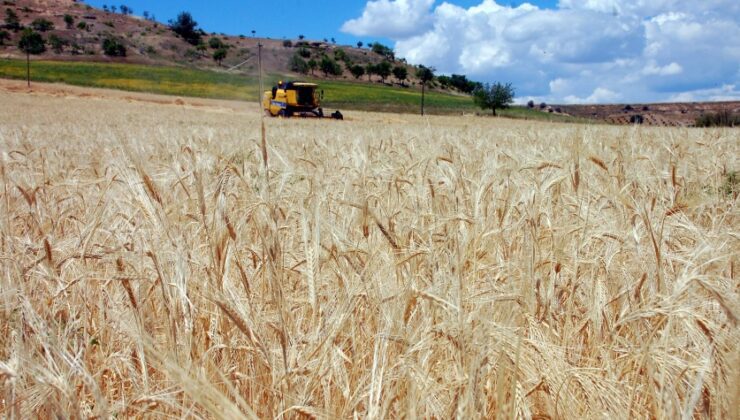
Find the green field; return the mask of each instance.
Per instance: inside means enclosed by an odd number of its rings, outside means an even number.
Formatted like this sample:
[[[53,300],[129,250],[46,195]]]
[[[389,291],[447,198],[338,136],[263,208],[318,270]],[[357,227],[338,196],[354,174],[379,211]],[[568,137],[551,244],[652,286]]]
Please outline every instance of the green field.
[[[83,62],[31,61],[31,81],[62,83],[73,85],[106,88],[180,96],[249,101],[258,99],[258,78],[253,76],[180,67],[153,66],[130,64]],[[394,87],[378,84],[366,84],[316,79],[325,93],[324,107],[328,109],[345,109],[388,112],[419,113],[421,94],[418,89]],[[427,92],[425,111],[431,114],[453,114],[483,112],[472,103],[471,97],[433,92]],[[502,116],[557,121],[579,121],[573,118],[547,114],[518,107],[499,111]],[[0,78],[26,79],[26,63],[22,60],[0,60]],[[265,78],[265,86],[269,86],[286,75],[270,74]]]

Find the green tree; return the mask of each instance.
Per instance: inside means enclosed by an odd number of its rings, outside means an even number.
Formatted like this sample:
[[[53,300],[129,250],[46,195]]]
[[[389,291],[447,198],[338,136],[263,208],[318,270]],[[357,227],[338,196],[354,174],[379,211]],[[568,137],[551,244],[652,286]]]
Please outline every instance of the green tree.
[[[394,60],[395,56],[393,50],[390,48],[384,45],[377,42],[371,44],[371,50],[375,53],[385,57],[390,60]]]
[[[222,62],[227,56],[227,49],[225,48],[220,48],[216,50],[215,50],[212,57],[217,62],[220,67],[222,63]]]
[[[391,75],[392,69],[390,62],[386,61],[382,61],[382,62],[376,65],[375,72],[378,76],[380,76],[383,83],[385,83],[385,79]]]
[[[208,42],[209,47],[214,50],[219,49],[224,47],[224,45],[223,41],[219,38],[215,37],[211,37]]]
[[[0,30],[0,45],[4,45],[4,43],[6,40],[10,40],[10,34],[9,32],[4,30]]]
[[[289,62],[289,66],[292,71],[303,74],[307,74],[309,70],[309,66],[307,62],[298,54],[294,54],[291,58]]]
[[[420,81],[422,86],[421,107],[421,115],[424,116],[425,94],[425,88],[428,83],[434,79],[434,68],[421,65],[417,68],[416,76]]]
[[[70,44],[68,41],[60,37],[55,34],[50,34],[48,41],[51,48],[56,54],[61,54],[66,46]]]
[[[358,41],[357,44],[356,43],[358,49],[361,49],[363,45],[364,45],[362,41]]]
[[[181,12],[174,21],[170,21],[170,29],[184,39],[184,40],[192,45],[198,45],[201,39],[201,35],[197,28],[198,25],[189,12]]]
[[[371,63],[368,63],[365,67],[365,72],[368,76],[368,81],[372,81],[371,80],[372,75],[376,73],[376,68],[375,64]]]
[[[395,66],[392,71],[395,78],[396,78],[403,86],[405,81],[408,77],[408,71],[406,67],[404,66]]]
[[[115,38],[110,36],[103,40],[102,44],[102,48],[105,55],[115,57],[125,57],[127,52],[125,47],[122,42]]]
[[[319,64],[315,59],[311,58],[307,63],[307,65],[310,70],[312,75],[314,75],[314,71],[319,67]]]
[[[4,20],[6,28],[11,30],[15,32],[19,31],[22,27],[18,15],[11,8],[7,8],[5,12],[5,18]]]
[[[34,31],[30,28],[25,28],[21,36],[18,45],[20,50],[26,53],[27,57],[27,83],[30,88],[30,54],[40,54],[46,51],[44,38],[39,33]]]
[[[473,97],[475,104],[479,106],[482,110],[488,109],[492,109],[492,115],[496,116],[496,109],[506,108],[512,103],[515,93],[514,89],[510,83],[505,83],[496,82],[492,84],[485,84],[477,88],[473,93]]]
[[[349,69],[351,73],[355,78],[356,79],[358,79],[365,74],[365,69],[362,65],[356,64],[352,66]]]
[[[320,68],[325,76],[331,75],[340,76],[342,73],[342,69],[340,65],[336,61],[331,58],[327,56],[323,56],[320,63]]]
[[[74,24],[74,18],[73,16],[69,14],[65,14],[63,19],[66,25],[67,29],[72,29]]]

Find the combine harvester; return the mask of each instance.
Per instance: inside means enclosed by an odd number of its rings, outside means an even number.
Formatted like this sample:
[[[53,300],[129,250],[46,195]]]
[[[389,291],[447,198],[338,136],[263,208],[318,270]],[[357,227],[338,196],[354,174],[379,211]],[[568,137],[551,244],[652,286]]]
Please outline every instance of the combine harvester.
[[[337,110],[329,116],[325,116],[321,107],[320,102],[323,97],[323,91],[317,92],[318,84],[295,81],[286,82],[280,81],[277,85],[273,86],[271,91],[265,91],[263,95],[262,105],[265,112],[268,116],[293,117],[291,116],[326,118],[331,118],[339,120],[343,119],[341,112]]]

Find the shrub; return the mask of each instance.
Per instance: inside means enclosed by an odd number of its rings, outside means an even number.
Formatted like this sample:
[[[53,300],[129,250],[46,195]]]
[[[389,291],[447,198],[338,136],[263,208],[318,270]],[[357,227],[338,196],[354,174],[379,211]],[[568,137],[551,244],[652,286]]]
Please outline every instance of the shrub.
[[[63,52],[65,46],[69,45],[68,41],[52,33],[49,37],[49,44],[51,48],[55,53],[59,54]]]
[[[36,30],[40,32],[44,32],[55,29],[54,28],[54,26],[53,22],[43,18],[37,18],[31,23],[31,27]]]
[[[393,60],[395,57],[394,53],[392,49],[384,45],[377,42],[371,44],[371,50],[375,53],[385,57],[388,59]]]
[[[211,37],[208,41],[208,46],[212,49],[216,50],[217,49],[224,48],[225,46],[222,40],[216,37]]]
[[[11,8],[7,8],[5,12],[5,18],[4,20],[6,28],[17,32],[19,30],[22,28],[18,15]]]
[[[217,62],[219,66],[221,65],[223,60],[227,57],[227,49],[222,47],[214,51],[212,58]]]
[[[283,47],[290,48],[292,48],[293,45],[291,40],[284,40],[283,43]]]
[[[299,73],[303,74],[307,74],[309,70],[308,63],[298,54],[294,54],[289,61],[289,66],[290,70]]]
[[[733,127],[740,126],[740,114],[734,114],[727,110],[724,110],[716,113],[708,113],[700,116],[696,119],[695,124],[698,127]]]
[[[66,14],[64,16],[64,21],[66,25],[67,29],[71,29],[73,27],[74,23],[74,18],[72,15]]]
[[[302,57],[304,58],[308,58],[311,56],[311,52],[307,49],[303,47],[302,47],[298,50],[298,54]]]
[[[4,45],[4,41],[9,40],[10,40],[10,34],[9,32],[4,30],[0,30],[0,45]]]
[[[117,57],[122,57],[126,56],[126,49],[124,45],[117,39],[109,36],[103,40],[102,45],[103,53],[108,56]]]

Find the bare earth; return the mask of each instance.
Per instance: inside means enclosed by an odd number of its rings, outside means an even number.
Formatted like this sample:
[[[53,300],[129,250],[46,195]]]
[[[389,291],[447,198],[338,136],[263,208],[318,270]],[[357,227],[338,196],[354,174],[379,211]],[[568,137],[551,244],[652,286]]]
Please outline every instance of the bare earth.
[[[473,117],[429,117],[349,113],[350,121],[266,119],[263,144],[258,104],[188,99],[40,84],[28,93],[21,82],[0,81],[0,416],[7,418],[551,418],[735,418],[740,404],[740,299],[738,294],[740,130],[560,124]]]

